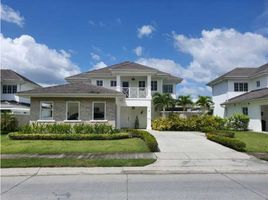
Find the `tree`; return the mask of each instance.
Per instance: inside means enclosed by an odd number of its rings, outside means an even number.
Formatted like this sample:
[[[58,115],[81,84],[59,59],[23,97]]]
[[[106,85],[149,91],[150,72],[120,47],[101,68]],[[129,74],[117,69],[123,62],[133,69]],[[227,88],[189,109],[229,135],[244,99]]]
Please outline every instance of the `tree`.
[[[205,114],[211,107],[214,103],[213,102],[211,97],[209,96],[199,96],[197,102],[196,100],[196,105],[200,106],[202,110],[203,114]]]
[[[176,102],[178,104],[176,105],[182,106],[184,112],[185,111],[186,111],[187,106],[191,106],[193,103],[190,95],[186,95],[188,96],[179,96]]]
[[[163,94],[159,93],[155,93],[153,96],[153,102],[155,107],[161,109],[163,111],[163,115],[165,118],[165,112],[167,108],[174,107],[175,103],[175,101],[171,96],[170,94],[166,93]]]
[[[1,131],[5,132],[9,132],[16,131],[18,127],[18,122],[14,115],[8,112],[2,112],[1,115]]]

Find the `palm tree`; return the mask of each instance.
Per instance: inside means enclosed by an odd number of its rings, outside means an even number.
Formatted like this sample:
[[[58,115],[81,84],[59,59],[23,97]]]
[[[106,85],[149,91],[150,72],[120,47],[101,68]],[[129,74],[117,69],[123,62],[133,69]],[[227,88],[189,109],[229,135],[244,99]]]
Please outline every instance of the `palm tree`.
[[[184,112],[185,111],[186,111],[187,106],[191,106],[193,103],[190,95],[186,95],[188,96],[179,96],[176,102],[178,104],[176,105],[182,106]]]
[[[163,117],[165,117],[165,112],[167,108],[174,107],[175,103],[174,99],[173,99],[169,93],[165,93],[163,94],[159,93],[155,93],[153,96],[153,102],[155,107],[161,109],[163,112]]]
[[[196,105],[200,106],[203,112],[204,115],[211,107],[214,103],[213,102],[211,97],[209,96],[199,96],[197,102],[196,100]]]

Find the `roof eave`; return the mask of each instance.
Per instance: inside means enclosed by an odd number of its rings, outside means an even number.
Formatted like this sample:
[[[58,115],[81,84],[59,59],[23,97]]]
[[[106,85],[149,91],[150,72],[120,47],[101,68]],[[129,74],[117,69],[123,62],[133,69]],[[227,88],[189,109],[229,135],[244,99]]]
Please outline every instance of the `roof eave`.
[[[18,96],[25,97],[103,97],[107,98],[123,96],[125,95],[121,93],[113,93],[115,94],[109,93],[102,93],[98,94],[88,93],[29,93],[25,92],[23,93],[17,93]]]

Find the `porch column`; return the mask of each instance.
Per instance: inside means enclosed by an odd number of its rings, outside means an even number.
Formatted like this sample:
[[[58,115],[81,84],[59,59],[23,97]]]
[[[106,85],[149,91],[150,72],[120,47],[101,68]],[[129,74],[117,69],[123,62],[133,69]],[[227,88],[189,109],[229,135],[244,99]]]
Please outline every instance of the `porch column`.
[[[120,92],[121,90],[121,76],[120,75],[116,75],[116,91]]]
[[[160,93],[163,93],[163,79],[160,79],[159,82],[159,89],[158,89]]]
[[[153,129],[151,127],[151,105],[149,106],[147,106],[147,125],[146,129],[149,130]]]
[[[120,129],[121,127],[120,121],[121,117],[120,118],[121,110],[120,100],[118,96],[116,99],[116,124],[115,125],[117,129]]]
[[[147,75],[147,98],[151,98],[151,75]]]

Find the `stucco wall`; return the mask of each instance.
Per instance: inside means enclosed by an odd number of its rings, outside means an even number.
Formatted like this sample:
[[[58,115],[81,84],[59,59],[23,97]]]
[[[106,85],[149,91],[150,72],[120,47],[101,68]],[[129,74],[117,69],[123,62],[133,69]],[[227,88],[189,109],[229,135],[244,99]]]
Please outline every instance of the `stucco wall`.
[[[31,98],[31,103],[30,120],[32,121],[36,121],[40,119],[40,102],[43,101],[52,101],[54,106],[53,115],[53,119],[57,122],[62,122],[67,119],[66,118],[66,105],[67,101],[79,101],[80,103],[80,120],[82,120],[82,122],[91,123],[92,117],[92,105],[93,101],[104,102],[106,102],[106,120],[108,120],[108,123],[113,124],[111,125],[115,126],[116,114],[116,108],[115,99],[113,98]]]

